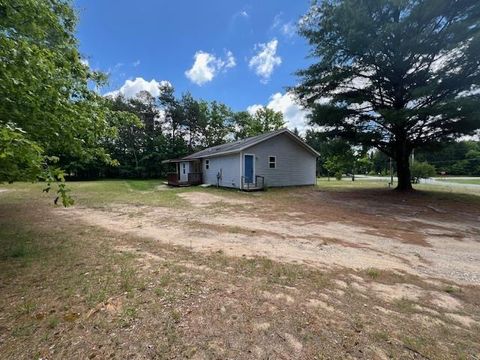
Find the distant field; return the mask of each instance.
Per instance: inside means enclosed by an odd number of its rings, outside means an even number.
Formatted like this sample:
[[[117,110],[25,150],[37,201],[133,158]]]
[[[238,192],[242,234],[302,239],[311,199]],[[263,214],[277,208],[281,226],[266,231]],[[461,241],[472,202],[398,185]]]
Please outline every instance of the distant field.
[[[390,177],[386,177],[382,178],[378,177],[356,177],[355,181],[351,181],[351,178],[344,177],[343,179],[339,181],[334,178],[327,179],[323,177],[321,178],[317,178],[317,184],[320,189],[335,191],[340,191],[360,189],[387,189],[389,188],[388,184],[390,180]],[[457,186],[463,184],[467,185],[474,184],[480,185],[480,179],[476,180],[468,180],[451,178],[440,181],[437,178],[438,183],[425,184],[425,183],[413,185],[414,189],[425,191],[431,191],[440,195],[445,193],[454,194],[458,194],[458,196],[469,195],[473,195],[480,196],[480,188],[467,187]],[[393,189],[396,185],[396,181],[394,181]]]
[[[461,184],[465,184],[480,185],[480,178],[476,179],[465,179],[447,178],[443,178],[441,179],[435,179],[438,181],[448,182]]]

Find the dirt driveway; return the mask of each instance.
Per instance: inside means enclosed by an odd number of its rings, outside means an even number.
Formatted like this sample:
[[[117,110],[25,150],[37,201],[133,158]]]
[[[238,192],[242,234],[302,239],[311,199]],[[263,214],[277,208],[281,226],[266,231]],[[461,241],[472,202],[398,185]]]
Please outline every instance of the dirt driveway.
[[[110,181],[75,184],[77,205],[69,209],[53,208],[49,197],[30,185],[20,185],[0,197],[0,359],[114,358],[119,359],[409,359],[477,359],[480,352],[479,220],[480,204],[475,198],[454,194],[418,192],[407,196],[380,189],[283,189],[251,194],[215,189],[171,189],[137,183]]]
[[[177,194],[180,206],[174,208],[126,205],[112,205],[108,209],[79,207],[58,210],[78,219],[110,230],[158,240],[165,243],[184,246],[194,250],[210,252],[221,251],[228,255],[243,257],[263,256],[278,261],[301,264],[321,268],[382,269],[398,271],[430,278],[439,278],[463,284],[480,285],[480,209],[474,206],[465,207],[462,203],[443,199],[432,200],[421,194],[405,196],[381,190],[368,190],[353,192],[324,192],[312,189],[293,189],[251,194],[202,190]]]

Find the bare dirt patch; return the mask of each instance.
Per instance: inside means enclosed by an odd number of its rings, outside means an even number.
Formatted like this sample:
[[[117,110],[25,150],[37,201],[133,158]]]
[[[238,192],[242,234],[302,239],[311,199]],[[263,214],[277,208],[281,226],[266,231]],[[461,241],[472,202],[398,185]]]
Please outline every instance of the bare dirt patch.
[[[358,270],[372,267],[455,281],[461,283],[480,284],[480,226],[477,220],[480,211],[474,207],[467,212],[456,204],[446,203],[436,204],[435,208],[441,208],[442,212],[435,211],[417,199],[385,199],[381,204],[374,200],[381,195],[374,193],[358,198],[358,194],[333,194],[304,189],[281,193],[278,197],[267,194],[252,196],[226,192],[222,195],[208,191],[181,192],[178,196],[187,201],[190,205],[175,209],[163,207],[116,205],[108,209],[75,208],[59,211],[107,229],[155,239],[170,244],[180,245],[199,251],[213,252],[222,250],[225,254],[241,257],[265,256],[274,260],[318,267],[344,267]],[[383,202],[396,200],[388,210]]]
[[[310,210],[289,210],[290,216],[283,216],[284,205],[269,194],[255,195],[255,201],[238,207],[219,202],[198,209],[183,205],[176,208],[109,204],[107,208],[90,208],[54,209],[27,199],[24,204],[0,204],[0,358],[102,358],[239,359],[290,359],[339,358],[352,359],[399,358],[438,359],[475,358],[480,350],[478,341],[480,288],[474,285],[452,284],[444,277],[430,278],[424,274],[414,275],[416,263],[405,256],[419,249],[441,252],[436,241],[429,247],[386,238],[377,233],[365,234],[366,219],[357,229],[344,210],[336,210],[336,221],[322,204],[317,215]],[[404,267],[409,271],[392,271],[374,266],[377,256]],[[353,254],[365,254],[361,261],[371,261],[367,268],[358,271],[347,260]],[[294,191],[295,197],[287,200],[290,207],[310,203]],[[437,275],[439,263],[417,261]],[[345,246],[345,243],[359,245],[350,237],[357,230],[360,234],[362,246]],[[468,239],[449,239],[448,245],[470,243]],[[328,259],[325,248],[337,257]],[[320,229],[330,237],[315,234]],[[284,248],[278,253],[275,248],[279,243]],[[232,213],[231,219],[224,215],[225,210]],[[431,226],[420,225],[419,231]],[[215,217],[223,219],[216,225]]]
[[[241,205],[250,203],[250,201],[245,199],[236,199],[231,197],[225,196],[216,195],[211,193],[203,192],[188,192],[179,194],[180,197],[188,201],[192,206],[199,207],[207,207],[213,204],[223,203],[231,205]]]

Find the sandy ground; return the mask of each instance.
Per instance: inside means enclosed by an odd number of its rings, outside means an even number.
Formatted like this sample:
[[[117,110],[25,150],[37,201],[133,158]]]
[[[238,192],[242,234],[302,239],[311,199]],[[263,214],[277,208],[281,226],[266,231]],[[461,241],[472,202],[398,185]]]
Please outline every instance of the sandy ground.
[[[347,194],[323,193],[313,190],[301,190],[289,195],[289,200],[280,202],[264,194],[234,194],[226,192],[225,196],[202,191],[179,194],[190,206],[177,209],[162,207],[132,206],[113,206],[107,210],[76,207],[58,210],[68,215],[109,230],[155,239],[165,243],[184,246],[194,250],[212,252],[222,250],[226,255],[251,257],[262,256],[278,261],[301,264],[316,267],[362,269],[373,268],[391,270],[452,281],[462,284],[480,285],[480,213],[473,209],[451,208],[444,204],[425,204],[421,201],[407,201],[396,199],[394,204],[377,203],[375,193],[361,198]]]
[[[470,199],[418,192],[407,196],[382,190],[324,191],[317,189],[289,189],[251,194],[211,189],[188,189],[172,190],[163,188],[141,193],[165,206],[145,206],[144,198],[139,197],[136,205],[110,201],[85,202],[68,209],[56,208],[39,201],[32,206],[30,192],[20,204],[17,198],[0,206],[0,359],[124,358],[129,359],[426,359],[477,359],[480,352],[480,300],[479,274],[480,204]],[[166,196],[159,191],[172,191],[167,201],[157,201],[153,197]]]

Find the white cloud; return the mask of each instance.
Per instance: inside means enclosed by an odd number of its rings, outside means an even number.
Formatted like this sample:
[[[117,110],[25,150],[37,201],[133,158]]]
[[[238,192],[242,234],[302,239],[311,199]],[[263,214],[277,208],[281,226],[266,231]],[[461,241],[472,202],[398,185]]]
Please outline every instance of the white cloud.
[[[271,27],[272,29],[276,29],[280,27],[283,21],[282,19],[283,13],[281,12],[274,16],[273,22]]]
[[[274,17],[273,22],[271,28],[272,30],[276,30],[286,37],[291,39],[296,33],[296,29],[297,29],[295,22],[293,21],[284,22],[282,18],[283,17],[283,13],[281,12]]]
[[[227,51],[225,59],[218,58],[214,55],[203,51],[197,51],[194,56],[195,61],[191,68],[184,72],[187,78],[194,83],[200,86],[208,82],[212,81],[215,76],[220,72],[236,66],[236,60],[231,51]]]
[[[281,57],[276,54],[278,43],[277,39],[274,39],[268,43],[255,45],[255,49],[258,51],[256,55],[251,58],[249,62],[249,67],[254,70],[256,74],[260,77],[262,83],[267,83],[269,80],[275,68],[279,66],[282,62]]]
[[[164,80],[159,82],[154,79],[147,81],[141,77],[138,77],[133,80],[126,80],[123,86],[120,87],[120,89],[109,92],[104,95],[114,97],[119,95],[123,95],[127,98],[132,98],[136,96],[139,92],[144,91],[148,91],[152,96],[156,97],[160,95],[159,87],[162,85],[171,85],[170,82]]]
[[[248,15],[247,11],[244,10],[240,12],[239,15],[243,17],[247,18],[249,17],[249,13]]]
[[[307,122],[307,118],[308,112],[295,102],[295,97],[290,93],[276,93],[271,96],[267,107],[280,112],[283,114],[287,127],[291,129],[297,128],[301,134],[303,133],[308,125]]]
[[[89,67],[89,60],[85,58],[81,58],[80,60],[80,64],[81,62],[84,66]]]
[[[263,108],[263,105],[257,104],[252,105],[247,107],[247,111],[250,115],[254,115],[259,109]]]
[[[135,67],[139,66],[141,62],[140,60],[137,60],[131,64],[133,65],[131,66]]]
[[[308,112],[295,102],[295,97],[290,93],[276,93],[271,96],[267,105],[266,106],[271,109],[282,113],[287,127],[292,130],[296,127],[300,133],[304,133],[308,126],[307,119]],[[250,114],[254,114],[262,105],[255,104],[248,107],[247,110]]]
[[[289,38],[293,37],[296,33],[296,26],[293,22],[290,22],[286,23],[281,26],[281,30],[282,34]]]

